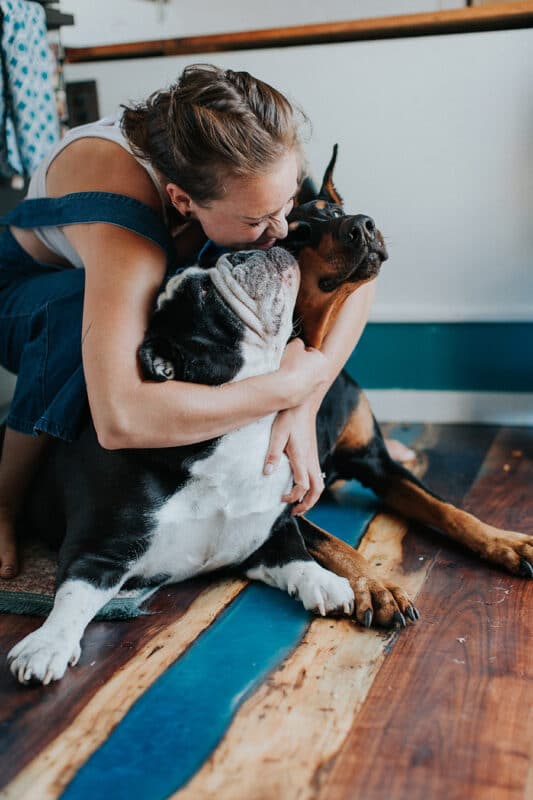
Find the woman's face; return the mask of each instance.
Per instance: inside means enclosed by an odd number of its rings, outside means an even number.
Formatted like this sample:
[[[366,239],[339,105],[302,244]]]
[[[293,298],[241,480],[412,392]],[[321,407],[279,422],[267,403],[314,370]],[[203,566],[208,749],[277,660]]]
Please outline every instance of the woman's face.
[[[189,211],[191,216],[199,221],[206,235],[217,244],[228,246],[234,249],[267,249],[273,246],[277,240],[285,238],[288,232],[286,218],[292,208],[297,189],[298,164],[296,153],[289,151],[266,173],[243,178],[239,177],[228,179],[226,183],[226,192],[222,198],[211,202],[208,207],[198,205],[173,184],[167,185],[167,190],[175,206],[183,213]]]

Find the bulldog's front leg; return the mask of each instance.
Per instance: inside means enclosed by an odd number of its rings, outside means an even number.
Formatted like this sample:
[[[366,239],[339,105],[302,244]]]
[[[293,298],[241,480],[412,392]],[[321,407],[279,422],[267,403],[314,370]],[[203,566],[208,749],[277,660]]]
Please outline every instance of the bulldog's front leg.
[[[274,524],[270,535],[266,542],[239,566],[239,571],[244,573],[249,578],[263,581],[267,584],[288,592],[290,596],[299,598],[306,609],[322,615],[331,614],[341,614],[352,615],[354,608],[354,594],[348,580],[335,574],[319,565],[308,552],[298,526],[297,520],[285,511]]]
[[[20,683],[26,684],[35,679],[45,684],[62,678],[67,668],[76,664],[81,654],[80,641],[87,625],[95,615],[118,591],[120,587],[100,588],[78,578],[65,580],[60,586],[56,594],[52,611],[41,627],[28,635],[12,648],[7,657],[11,671]]]

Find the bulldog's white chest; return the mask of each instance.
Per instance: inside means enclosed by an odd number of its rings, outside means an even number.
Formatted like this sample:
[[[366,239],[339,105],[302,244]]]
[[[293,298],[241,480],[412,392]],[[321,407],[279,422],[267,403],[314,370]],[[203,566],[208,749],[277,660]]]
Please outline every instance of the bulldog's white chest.
[[[157,513],[154,534],[149,549],[135,566],[131,574],[141,574],[147,577],[168,572],[174,582],[227,565],[241,562],[255,551],[268,537],[273,523],[286,504],[281,501],[281,496],[292,488],[292,474],[288,460],[284,454],[273,475],[263,476],[264,461],[267,453],[274,414],[224,436],[214,452],[207,459],[196,462],[191,469],[193,478],[190,483],[166,501]]]

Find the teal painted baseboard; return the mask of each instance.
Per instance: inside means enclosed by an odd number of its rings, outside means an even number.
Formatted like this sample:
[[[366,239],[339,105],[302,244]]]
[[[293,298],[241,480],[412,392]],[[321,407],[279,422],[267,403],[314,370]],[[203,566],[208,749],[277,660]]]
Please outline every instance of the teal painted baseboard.
[[[533,322],[393,323],[368,323],[356,349],[348,361],[346,369],[365,389],[402,389],[501,392],[533,392]]]

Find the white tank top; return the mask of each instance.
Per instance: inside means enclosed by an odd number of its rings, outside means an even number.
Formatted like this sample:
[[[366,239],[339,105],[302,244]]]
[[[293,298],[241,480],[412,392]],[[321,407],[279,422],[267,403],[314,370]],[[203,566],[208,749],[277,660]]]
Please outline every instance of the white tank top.
[[[46,175],[51,163],[60,152],[69,144],[78,139],[89,137],[96,137],[110,140],[118,144],[135,157],[138,162],[145,168],[157,189],[161,199],[165,225],[167,222],[167,208],[170,202],[166,194],[160,185],[153,167],[149,162],[135,155],[120,128],[120,116],[109,116],[96,121],[70,129],[63,138],[52,149],[38,167],[32,176],[29,185],[26,199],[46,198]],[[65,236],[61,227],[53,226],[32,229],[38,239],[54,253],[66,259],[75,267],[83,267],[82,261]]]

